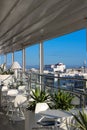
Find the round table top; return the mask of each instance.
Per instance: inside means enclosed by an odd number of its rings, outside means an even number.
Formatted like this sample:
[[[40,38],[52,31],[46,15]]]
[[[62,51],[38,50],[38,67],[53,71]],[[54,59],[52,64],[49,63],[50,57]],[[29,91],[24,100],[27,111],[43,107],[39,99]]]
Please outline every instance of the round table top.
[[[8,89],[7,95],[10,96],[16,96],[18,94],[18,90],[16,89],[10,89],[9,91]]]

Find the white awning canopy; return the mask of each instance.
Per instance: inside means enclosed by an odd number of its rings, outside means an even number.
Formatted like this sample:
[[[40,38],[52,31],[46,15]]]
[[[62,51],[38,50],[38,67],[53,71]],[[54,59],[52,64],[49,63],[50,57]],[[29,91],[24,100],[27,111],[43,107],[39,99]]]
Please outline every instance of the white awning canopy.
[[[0,0],[0,54],[5,53],[12,52],[14,51],[23,49],[23,48],[33,44],[39,43],[41,41],[55,37],[57,37],[63,35],[67,33],[87,27],[87,0]]]

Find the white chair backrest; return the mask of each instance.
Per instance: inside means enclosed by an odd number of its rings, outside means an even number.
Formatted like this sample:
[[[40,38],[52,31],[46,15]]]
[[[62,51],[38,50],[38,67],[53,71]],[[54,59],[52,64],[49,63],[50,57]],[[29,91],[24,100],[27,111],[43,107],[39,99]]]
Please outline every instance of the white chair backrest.
[[[25,92],[26,90],[26,86],[22,85],[23,86],[19,86],[18,89],[19,93],[21,93],[21,94]]]
[[[1,90],[3,92],[8,91],[8,87],[7,86],[3,86]]]
[[[37,103],[36,106],[35,110],[35,114],[40,113],[38,112],[44,111],[48,109],[49,109],[49,107],[47,103]]]
[[[17,107],[21,107],[25,105],[26,107],[27,103],[26,105],[27,98],[23,95],[21,94],[18,94],[15,99],[14,102],[14,106]]]

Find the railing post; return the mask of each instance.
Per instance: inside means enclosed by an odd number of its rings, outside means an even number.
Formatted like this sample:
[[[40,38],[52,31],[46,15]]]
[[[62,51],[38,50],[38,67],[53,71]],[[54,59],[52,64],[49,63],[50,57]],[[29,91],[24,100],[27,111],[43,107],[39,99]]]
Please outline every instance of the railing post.
[[[80,105],[81,109],[83,106],[84,108],[86,104],[85,101],[85,95],[80,94]]]
[[[83,97],[83,107],[86,107],[86,99],[84,94]]]
[[[60,74],[58,72],[58,88],[60,91]]]

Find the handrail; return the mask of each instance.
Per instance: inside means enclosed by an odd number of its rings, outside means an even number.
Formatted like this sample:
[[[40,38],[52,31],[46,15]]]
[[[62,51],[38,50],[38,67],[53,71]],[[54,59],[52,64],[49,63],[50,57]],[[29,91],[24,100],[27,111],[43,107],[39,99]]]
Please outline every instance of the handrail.
[[[26,74],[28,75],[29,81],[29,87],[31,90],[32,86],[37,87],[35,86],[41,85],[43,90],[49,89],[53,92],[55,90],[59,90],[60,89],[64,91],[68,92],[78,97],[79,99],[80,97],[80,106],[81,108],[84,104],[85,107],[86,103],[86,99],[87,95],[86,90],[86,85],[87,79],[86,79],[82,77],[61,77],[58,75],[59,76],[55,76],[52,74],[41,74],[33,72],[27,72]],[[65,89],[60,86],[60,81],[61,81],[64,80],[68,82],[68,81],[73,82],[71,81],[75,82],[78,81],[76,82],[81,82],[79,81],[83,82],[84,91],[82,91],[82,92],[77,90],[77,89],[72,89],[68,90],[70,89]],[[54,82],[54,79],[58,79],[57,83],[57,87],[56,88],[52,82]],[[40,76],[42,80],[42,82],[40,82],[40,81]],[[47,80],[50,82],[45,81]],[[70,86],[73,88],[72,85]]]

